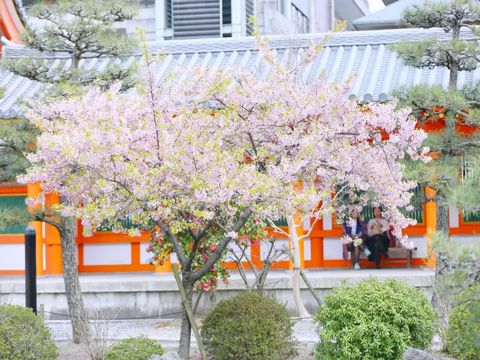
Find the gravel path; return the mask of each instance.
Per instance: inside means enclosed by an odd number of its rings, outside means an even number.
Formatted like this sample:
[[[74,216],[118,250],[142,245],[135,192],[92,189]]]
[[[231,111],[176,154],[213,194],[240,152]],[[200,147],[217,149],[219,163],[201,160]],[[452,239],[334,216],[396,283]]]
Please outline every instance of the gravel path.
[[[124,338],[143,335],[159,340],[164,348],[169,351],[177,351],[180,331],[180,319],[159,319],[157,320],[120,320],[105,322],[100,325],[102,333],[108,325],[108,343],[114,342]],[[71,329],[68,321],[46,321],[47,326],[50,328],[55,339],[60,353],[59,360],[89,360],[88,352],[84,345],[78,345],[71,342]],[[313,359],[313,348],[318,339],[311,319],[295,321],[294,332],[294,336],[299,342],[299,354],[296,359],[299,360],[308,360]],[[192,353],[190,358],[196,360],[200,358],[196,344],[192,336]]]

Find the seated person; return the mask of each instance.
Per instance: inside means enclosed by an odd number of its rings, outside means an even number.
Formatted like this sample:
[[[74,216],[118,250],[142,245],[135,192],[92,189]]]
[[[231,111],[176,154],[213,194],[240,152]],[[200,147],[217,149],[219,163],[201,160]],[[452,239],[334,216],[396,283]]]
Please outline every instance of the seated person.
[[[343,256],[346,261],[348,258],[348,251],[350,251],[354,269],[359,270],[360,269],[359,260],[361,250],[366,246],[363,243],[363,239],[365,236],[365,224],[363,219],[360,215],[358,210],[352,209],[350,212],[350,220],[343,223]]]
[[[367,231],[368,237],[366,240],[366,244],[371,253],[368,257],[370,261],[375,261],[377,269],[380,268],[380,255],[382,254],[386,257],[388,257],[388,252],[389,242],[388,232],[390,227],[388,221],[382,217],[382,211],[380,207],[374,207],[373,210],[374,218],[370,219],[367,226]]]

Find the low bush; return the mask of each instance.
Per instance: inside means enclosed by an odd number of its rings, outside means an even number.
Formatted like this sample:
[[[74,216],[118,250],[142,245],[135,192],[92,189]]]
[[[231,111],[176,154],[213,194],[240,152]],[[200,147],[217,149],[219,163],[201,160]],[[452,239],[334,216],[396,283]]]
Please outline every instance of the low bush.
[[[329,360],[377,360],[381,359],[390,360],[401,359],[407,347],[412,347],[422,349],[430,344],[435,330],[436,314],[422,290],[416,289],[402,281],[396,280],[388,280],[383,283],[373,278],[351,287],[344,285],[336,289],[332,293],[327,295],[325,300],[314,320],[318,327],[318,332],[320,339],[315,351],[316,359]]]
[[[449,317],[449,326],[447,331],[446,344],[446,351],[460,360],[476,360],[480,359],[480,285],[477,284],[461,292],[457,299],[458,305],[454,306]]]
[[[124,339],[112,345],[109,349],[105,357],[105,360],[148,360],[153,355],[163,355],[165,352],[161,344],[157,341],[144,336],[136,337]]]
[[[283,360],[288,359],[296,355],[296,343],[292,336],[293,330],[293,324],[286,309],[274,299],[251,292],[246,292],[231,298],[221,301],[211,310],[204,320],[201,331],[202,340],[211,359],[218,360],[234,359],[239,360]]]
[[[30,309],[15,305],[8,304],[0,305],[0,359],[5,360],[57,360],[58,352],[50,331],[38,317],[34,315]]]

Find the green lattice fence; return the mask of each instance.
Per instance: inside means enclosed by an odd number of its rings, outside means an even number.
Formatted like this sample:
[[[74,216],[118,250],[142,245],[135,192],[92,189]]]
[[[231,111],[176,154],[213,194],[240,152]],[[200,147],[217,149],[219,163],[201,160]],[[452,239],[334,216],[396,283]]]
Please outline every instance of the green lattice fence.
[[[480,222],[480,211],[465,211],[464,209],[463,214],[463,222],[466,223],[473,223]]]
[[[414,208],[412,211],[404,212],[408,217],[414,219],[419,223],[424,223],[424,216],[423,212],[424,208],[423,204],[424,202],[424,197],[422,189],[418,187],[414,189],[414,194],[411,200],[411,202]],[[373,216],[373,207],[371,206],[363,207],[362,214],[365,218],[365,221],[368,222]]]
[[[26,196],[22,195],[15,195],[13,196],[0,196],[0,207],[5,208],[15,207],[20,208],[25,208],[26,206],[25,202]],[[0,228],[0,234],[23,234],[27,224],[22,225],[17,225]]]

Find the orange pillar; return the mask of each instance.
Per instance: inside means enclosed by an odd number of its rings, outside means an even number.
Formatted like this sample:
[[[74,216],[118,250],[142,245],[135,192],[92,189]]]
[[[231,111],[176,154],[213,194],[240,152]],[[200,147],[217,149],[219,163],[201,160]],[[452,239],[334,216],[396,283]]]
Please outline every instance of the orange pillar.
[[[158,272],[164,273],[173,271],[172,270],[172,265],[170,259],[170,255],[167,260],[164,261],[163,265],[159,265],[155,266],[155,271]]]
[[[436,231],[436,203],[434,200],[436,194],[435,190],[429,187],[425,187],[425,195],[426,199],[425,208],[425,219],[426,229],[427,247],[428,255],[427,266],[431,268],[435,268],[436,264],[436,256],[433,250],[433,237]]]
[[[44,273],[43,252],[44,254],[43,243],[43,225],[41,221],[31,221],[28,225],[34,228],[36,233],[36,271],[37,275],[43,275]],[[30,182],[27,186],[27,196],[35,200],[42,191],[39,183],[30,184]],[[42,209],[42,204],[38,204],[29,208],[28,207],[29,211],[40,210]]]
[[[49,224],[45,224],[46,262],[46,274],[62,274],[62,259],[61,238],[60,234],[57,228]],[[46,206],[50,207],[56,204],[60,204],[60,199],[57,193],[51,193],[46,196]]]

